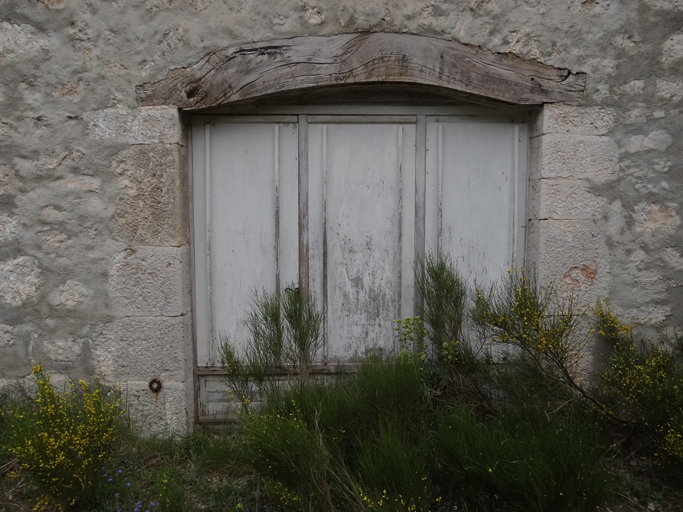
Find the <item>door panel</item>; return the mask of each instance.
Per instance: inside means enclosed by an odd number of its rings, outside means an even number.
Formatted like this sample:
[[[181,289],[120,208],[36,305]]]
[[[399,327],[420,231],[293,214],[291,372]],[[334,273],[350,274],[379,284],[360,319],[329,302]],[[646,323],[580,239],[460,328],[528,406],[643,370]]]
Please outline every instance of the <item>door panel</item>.
[[[428,253],[449,255],[464,277],[482,284],[496,281],[503,271],[510,268],[514,254],[516,211],[515,197],[517,185],[518,163],[515,158],[518,130],[515,125],[504,123],[441,122],[428,122],[427,135],[427,180],[426,245]]]
[[[205,288],[206,298],[197,294],[198,310],[201,303],[208,309],[211,328],[204,331],[208,341],[198,345],[197,355],[200,366],[217,364],[216,356],[220,337],[226,336],[239,346],[244,340],[247,333],[243,322],[254,293],[265,290],[271,292],[282,284],[297,280],[298,259],[297,168],[297,139],[296,126],[259,123],[223,123],[204,130],[205,155],[204,164],[203,180],[194,180],[195,214],[203,215],[206,223],[206,253],[196,244],[195,260],[205,269],[209,285]]]
[[[387,347],[393,344],[392,322],[401,315],[403,262],[403,224],[404,214],[403,163],[408,160],[410,169],[414,168],[414,127],[397,124],[317,124],[309,126],[309,223],[311,247],[311,290],[318,294],[326,313],[326,356],[331,359],[350,359],[362,355],[366,348],[377,346]]]

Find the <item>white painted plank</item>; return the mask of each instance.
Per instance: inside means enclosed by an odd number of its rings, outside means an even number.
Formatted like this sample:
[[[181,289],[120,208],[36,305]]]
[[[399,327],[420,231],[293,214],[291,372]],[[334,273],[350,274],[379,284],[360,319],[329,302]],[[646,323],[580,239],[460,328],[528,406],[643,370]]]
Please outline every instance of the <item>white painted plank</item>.
[[[298,282],[298,159],[297,143],[298,133],[297,124],[281,124],[278,131],[279,135],[278,165],[279,169],[279,252],[278,256],[280,277],[279,283],[281,290],[292,283]]]
[[[498,279],[503,271],[512,265],[514,236],[514,196],[518,189],[515,180],[515,129],[513,124],[487,123],[442,123],[443,139],[443,201],[442,205],[443,233],[443,250],[451,256],[465,278],[476,278],[478,282],[484,284]]]
[[[400,290],[400,258],[398,250],[399,230],[399,189],[397,125],[345,125],[327,125],[326,162],[315,169],[311,162],[310,173],[322,174],[325,167],[327,176],[326,189],[326,219],[327,255],[326,268],[322,271],[327,272],[329,353],[331,359],[347,359],[362,355],[367,348],[378,346],[388,347],[393,344],[392,322],[395,318]]]
[[[517,169],[516,221],[514,234],[515,238],[515,243],[514,256],[519,267],[524,267],[526,263],[525,251],[526,245],[527,219],[527,192],[528,182],[527,178],[528,167],[528,124],[517,125],[517,157],[516,161]]]
[[[402,232],[401,239],[401,294],[400,317],[414,316],[414,270],[415,246],[415,174],[416,126],[399,126],[402,136],[401,181],[402,208],[401,219],[401,228]]]
[[[325,181],[324,160],[326,125],[308,125],[309,143],[308,148],[309,178],[309,292],[319,308],[323,309],[325,304],[324,283],[324,201],[326,188]],[[323,357],[327,355],[327,346],[325,342]]]
[[[208,302],[208,278],[207,263],[206,200],[205,164],[206,160],[205,147],[205,130],[204,123],[195,122],[193,126],[193,150],[192,154],[193,184],[193,199],[192,203],[194,223],[194,259],[195,277],[194,282],[196,306],[195,314],[197,347],[197,366],[206,366],[209,361],[209,346],[206,342],[210,337],[210,322]]]
[[[248,335],[242,322],[250,306],[251,294],[258,290],[264,289],[271,292],[275,290],[275,183],[273,126],[266,124],[221,124],[213,127],[211,149],[212,153],[211,250],[212,308],[215,336],[228,335],[239,347]]]

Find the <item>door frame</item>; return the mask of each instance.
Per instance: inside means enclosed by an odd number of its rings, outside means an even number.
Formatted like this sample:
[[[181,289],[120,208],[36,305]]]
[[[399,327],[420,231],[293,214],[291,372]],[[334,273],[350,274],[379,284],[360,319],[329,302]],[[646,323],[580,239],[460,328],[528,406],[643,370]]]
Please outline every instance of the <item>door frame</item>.
[[[426,128],[428,121],[462,121],[470,123],[495,123],[530,124],[537,113],[531,110],[512,110],[472,106],[454,106],[338,105],[289,105],[262,107],[252,104],[222,108],[219,114],[200,114],[191,116],[189,135],[189,171],[190,221],[193,327],[194,384],[195,388],[195,424],[212,422],[201,416],[202,394],[200,387],[203,379],[219,379],[223,369],[219,367],[200,367],[197,363],[197,346],[198,336],[197,307],[204,299],[197,297],[196,249],[194,214],[194,178],[192,148],[192,128],[202,124],[206,126],[225,123],[294,123],[298,125],[299,181],[299,286],[306,294],[309,288],[308,273],[309,258],[307,244],[301,243],[308,228],[307,196],[308,192],[308,124],[379,123],[414,124],[416,128],[415,197],[415,257],[423,257],[425,250],[426,147],[421,147],[427,140]],[[517,175],[518,185],[515,196],[518,200],[519,214],[522,224],[518,226],[521,237],[521,244],[517,243],[513,250],[519,264],[526,257],[525,234],[527,214],[528,176],[525,172],[523,178]],[[341,364],[316,364],[313,371],[319,374],[330,374],[348,370],[354,364],[346,362]],[[415,315],[422,315],[422,309],[416,289],[414,293]],[[208,275],[207,287],[211,286]]]

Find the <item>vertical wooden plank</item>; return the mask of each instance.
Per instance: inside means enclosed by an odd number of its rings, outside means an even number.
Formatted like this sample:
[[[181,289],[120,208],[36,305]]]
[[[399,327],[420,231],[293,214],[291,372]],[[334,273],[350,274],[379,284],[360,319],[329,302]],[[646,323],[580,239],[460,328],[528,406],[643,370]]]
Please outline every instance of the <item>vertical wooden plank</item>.
[[[299,258],[298,260],[299,234],[298,203],[298,131],[297,124],[280,124],[278,128],[278,137],[277,144],[279,184],[278,188],[279,204],[279,243],[278,248],[279,288],[283,289],[288,286],[298,286]]]
[[[443,124],[443,248],[451,257],[463,276],[470,279],[474,278],[482,285],[497,281],[505,269],[509,268],[512,262],[513,228],[515,206],[514,199],[517,189],[514,164],[513,125],[505,123],[469,123],[447,122]]]
[[[528,154],[528,125],[516,125],[517,128],[515,141],[517,149],[516,162],[517,175],[516,180],[517,187],[516,200],[516,217],[517,221],[515,226],[516,244],[514,254],[519,266],[526,266],[526,260],[525,253],[527,224],[528,220],[527,213],[527,191],[528,183],[527,176]]]
[[[328,316],[328,305],[329,301],[328,282],[328,263],[327,252],[328,248],[327,243],[327,193],[328,189],[327,184],[327,161],[328,157],[327,152],[327,125],[322,125],[322,151],[321,160],[322,182],[322,300],[323,322],[323,334],[324,338],[323,345],[323,359],[326,363],[329,357],[329,325],[327,320]]]
[[[415,226],[414,230],[415,242],[415,264],[425,259],[425,217],[426,195],[426,156],[427,134],[426,117],[418,114],[416,126],[415,159]],[[423,302],[418,290],[415,286],[414,295],[414,316],[423,316]]]
[[[275,292],[276,286],[275,179],[275,143],[272,124],[260,123],[220,123],[212,128],[213,143],[211,147],[212,165],[211,187],[212,201],[211,259],[212,299],[212,316],[214,336],[217,340],[224,334],[239,347],[247,340],[248,332],[243,322],[252,302],[254,293]]]
[[[443,125],[438,122],[437,127],[436,143],[437,145],[437,220],[437,249],[436,253],[439,257],[443,256]],[[464,198],[451,198],[451,200],[461,200]]]
[[[401,185],[401,203],[402,207],[401,222],[401,238],[402,242],[401,253],[401,308],[398,316],[402,318],[414,315],[414,270],[413,266],[415,257],[415,203],[416,199],[415,186],[416,181],[415,177],[416,125],[402,125],[402,146],[401,169],[402,176]]]
[[[200,392],[199,381],[196,369],[198,364],[197,343],[198,318],[197,309],[196,260],[196,255],[193,250],[196,246],[195,234],[196,228],[194,207],[195,209],[195,187],[194,174],[193,170],[195,163],[193,140],[193,123],[185,124],[186,128],[186,135],[185,142],[188,153],[187,181],[188,187],[189,216],[188,221],[189,225],[190,261],[190,275],[194,277],[191,281],[191,303],[192,343],[192,374],[193,412],[193,421],[195,428],[199,423],[200,413],[199,409],[200,399]]]
[[[276,292],[280,293],[280,238],[280,179],[279,150],[280,146],[279,125],[274,123],[273,128],[273,161],[275,192],[275,213],[274,217],[275,227],[275,280]]]
[[[212,289],[213,285],[212,276],[211,251],[211,238],[212,232],[211,227],[212,181],[211,136],[211,124],[207,122],[204,126],[205,130],[205,186],[206,186],[204,198],[205,198],[206,210],[205,218],[206,224],[206,257],[207,279],[207,303],[209,324],[208,355],[208,364],[214,362],[213,353],[214,355],[215,336],[213,316],[213,296]]]
[[[425,185],[425,248],[423,258],[427,255],[439,255],[439,234],[442,227],[442,220],[443,213],[440,209],[439,195],[442,191],[442,178],[440,174],[441,165],[438,158],[443,158],[443,151],[439,144],[439,136],[443,137],[442,121],[438,118],[427,118],[426,126]]]
[[[398,194],[398,240],[397,249],[398,263],[397,267],[398,275],[397,279],[399,284],[397,291],[396,312],[396,318],[401,318],[402,297],[403,285],[403,125],[397,125],[397,154]]]
[[[208,311],[208,282],[207,275],[206,238],[207,232],[206,228],[205,171],[205,129],[203,123],[193,123],[192,182],[193,203],[192,203],[194,226],[193,232],[194,242],[193,248],[194,278],[194,284],[196,307],[192,314],[196,319],[197,357],[197,365],[202,366],[208,364],[208,342],[210,325]]]
[[[298,116],[298,153],[299,175],[298,173],[299,193],[298,201],[299,209],[299,283],[300,293],[305,297],[309,296],[309,225],[308,203],[309,199],[308,158],[308,121],[305,115]]]
[[[326,209],[328,316],[330,360],[346,360],[364,355],[367,349],[376,347],[389,348],[393,346],[394,338],[392,325],[398,311],[396,302],[401,284],[398,280],[401,256],[399,249],[399,175],[397,171],[398,151],[397,125],[393,124],[336,124],[327,126],[327,180]]]

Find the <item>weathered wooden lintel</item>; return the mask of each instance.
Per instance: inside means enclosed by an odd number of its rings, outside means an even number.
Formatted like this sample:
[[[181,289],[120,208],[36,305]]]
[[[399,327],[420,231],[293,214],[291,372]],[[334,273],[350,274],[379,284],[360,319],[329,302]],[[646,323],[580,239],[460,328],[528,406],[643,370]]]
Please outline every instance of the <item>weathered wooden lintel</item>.
[[[189,67],[170,70],[166,77],[158,82],[142,84],[136,87],[138,106],[174,105],[187,110],[198,110],[280,93],[347,84],[395,83],[428,85],[518,105],[533,105],[558,102],[574,103],[582,99],[587,75],[526,60],[511,54],[495,54],[477,47],[425,36],[391,33],[361,33],[305,37],[268,41],[229,48],[211,53]]]

